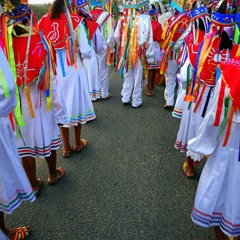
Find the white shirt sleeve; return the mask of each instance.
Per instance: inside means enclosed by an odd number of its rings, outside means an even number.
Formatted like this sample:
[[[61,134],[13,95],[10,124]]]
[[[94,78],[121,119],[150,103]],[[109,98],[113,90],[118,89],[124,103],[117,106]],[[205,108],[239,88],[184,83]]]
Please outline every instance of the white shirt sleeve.
[[[78,28],[78,36],[79,46],[79,50],[81,54],[82,57],[85,58],[89,58],[87,59],[91,58],[91,48],[93,48],[89,45],[87,35],[85,28],[84,23],[81,23]]]
[[[7,117],[11,112],[14,108],[16,104],[16,92],[14,80],[14,77],[8,62],[1,48],[0,49],[0,60],[1,58],[0,65],[0,69],[1,73],[0,77],[3,79],[0,79],[0,117]],[[9,95],[7,96],[5,96],[3,85],[2,82],[5,81]]]
[[[215,95],[209,110],[198,130],[197,129],[196,137],[192,139],[188,142],[188,149],[187,156],[190,156],[193,160],[198,161],[200,161],[205,155],[209,155],[212,154],[218,144],[222,144],[217,138],[219,129],[221,124],[218,125],[220,126],[214,126],[214,123],[216,115],[216,110],[218,106],[218,95],[220,90],[221,82],[223,80],[220,79],[217,84],[214,91],[214,95]],[[221,123],[224,117],[224,107],[225,106],[223,106],[221,114],[220,123]],[[225,88],[225,96],[227,96],[229,92],[229,88]],[[230,100],[230,105],[233,103]],[[231,106],[228,108],[230,109],[232,107]],[[221,134],[225,135],[224,132]],[[223,105],[224,105],[224,101],[223,100]]]

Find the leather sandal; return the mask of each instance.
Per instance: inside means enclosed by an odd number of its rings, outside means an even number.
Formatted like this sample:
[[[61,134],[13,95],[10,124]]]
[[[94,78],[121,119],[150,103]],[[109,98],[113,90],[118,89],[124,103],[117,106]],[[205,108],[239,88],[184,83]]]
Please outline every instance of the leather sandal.
[[[56,170],[57,174],[55,178],[51,178],[49,175],[48,180],[47,184],[49,185],[53,185],[59,181],[65,174],[65,169],[62,167],[58,167]]]
[[[75,151],[73,152],[79,152],[87,146],[88,141],[85,139],[81,139],[81,146],[75,146],[73,150]]]
[[[62,157],[65,158],[69,158],[71,154],[72,150],[73,151],[72,147],[70,150],[65,150],[64,146],[62,149]]]
[[[9,231],[8,234],[8,238],[11,240],[16,240],[14,239],[22,240],[27,238],[31,232],[32,231],[30,227],[28,226],[21,226],[23,227],[19,227],[8,230]]]

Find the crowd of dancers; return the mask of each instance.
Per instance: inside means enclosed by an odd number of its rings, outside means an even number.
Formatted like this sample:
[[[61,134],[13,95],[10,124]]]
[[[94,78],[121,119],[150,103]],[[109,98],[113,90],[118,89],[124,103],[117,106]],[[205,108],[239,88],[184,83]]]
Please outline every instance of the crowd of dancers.
[[[87,1],[77,0],[54,0],[48,12],[37,22],[33,11],[26,0],[12,1],[0,1],[2,8],[0,26],[0,151],[0,240],[11,239],[24,239],[31,233],[31,228],[27,226],[8,229],[4,222],[4,214],[10,214],[24,201],[34,201],[41,190],[43,181],[36,176],[36,157],[46,159],[49,173],[47,184],[54,185],[65,176],[65,169],[57,166],[57,158],[56,151],[63,141],[62,158],[69,158],[73,152],[80,152],[89,144],[81,135],[82,125],[96,118],[92,102],[111,99],[109,91],[109,66],[114,60],[116,69],[124,80],[121,95],[122,104],[130,104],[134,109],[143,105],[143,94],[151,97],[157,72],[165,75],[164,108],[173,110],[172,115],[181,119],[174,147],[185,154],[186,159],[183,165],[183,172],[189,178],[194,177],[194,170],[204,158],[205,164],[199,182],[192,213],[192,221],[202,227],[214,227],[216,240],[223,240],[226,236],[233,239],[240,239],[240,192],[238,188],[240,164],[240,125],[240,104],[238,76],[240,69],[239,27],[238,2],[233,0],[212,1],[205,4],[200,1],[190,1],[180,7],[172,0],[171,5],[176,7],[166,12],[161,3],[151,4],[146,1],[134,1],[128,0],[123,2],[123,9],[118,19],[113,19],[110,0],[103,7],[101,1],[90,1],[91,7]],[[74,131],[74,146],[71,146],[69,130],[73,126]],[[146,88],[143,92],[145,82]]]

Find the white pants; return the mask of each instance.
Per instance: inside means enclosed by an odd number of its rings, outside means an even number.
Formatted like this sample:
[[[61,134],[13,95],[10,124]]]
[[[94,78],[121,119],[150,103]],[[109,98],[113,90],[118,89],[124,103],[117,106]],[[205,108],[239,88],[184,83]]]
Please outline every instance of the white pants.
[[[101,88],[102,98],[104,98],[108,96],[109,94],[108,90],[109,88],[109,68],[106,64],[107,58],[107,53],[108,53],[107,49],[105,50],[100,52],[95,55],[97,55],[99,71],[100,78],[101,84]]]
[[[133,107],[137,107],[141,105],[142,103],[142,82],[143,82],[142,78],[143,72],[143,68],[140,60],[138,58],[137,61],[136,67],[129,69],[127,73],[126,71],[124,74],[124,79],[123,88],[121,92],[122,97],[122,101],[123,103],[127,103],[131,100],[130,99],[132,93],[132,105]]]
[[[170,106],[174,106],[174,93],[176,85],[177,74],[176,74],[178,70],[178,65],[176,61],[177,60],[168,60],[168,66],[165,74],[164,74],[166,82],[166,85],[164,93],[164,97],[167,105]]]

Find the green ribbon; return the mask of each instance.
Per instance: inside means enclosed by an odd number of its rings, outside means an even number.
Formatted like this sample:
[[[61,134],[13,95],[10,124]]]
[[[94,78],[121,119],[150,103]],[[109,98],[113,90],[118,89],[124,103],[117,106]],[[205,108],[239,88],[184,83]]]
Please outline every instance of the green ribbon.
[[[17,83],[17,74],[15,61],[14,57],[13,44],[12,34],[13,30],[13,25],[11,24],[8,28],[8,39],[9,59],[9,63],[14,76],[15,87],[16,91],[16,99],[17,103],[15,109],[16,118],[17,122],[20,127],[24,126],[24,121],[21,113],[20,98]],[[20,132],[18,131],[17,130],[17,135],[20,136]]]
[[[237,44],[239,44],[239,39],[240,35],[239,28],[237,24],[235,24],[235,28],[234,37],[234,42]]]
[[[229,107],[229,103],[230,99],[229,96],[227,96],[224,101],[224,107],[225,105],[224,114],[224,118],[221,124],[218,132],[217,139],[218,139],[227,123],[227,118]]]
[[[190,63],[187,68],[187,75],[186,88],[186,93],[188,93],[190,78],[190,74],[191,68]]]

